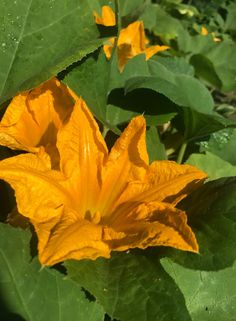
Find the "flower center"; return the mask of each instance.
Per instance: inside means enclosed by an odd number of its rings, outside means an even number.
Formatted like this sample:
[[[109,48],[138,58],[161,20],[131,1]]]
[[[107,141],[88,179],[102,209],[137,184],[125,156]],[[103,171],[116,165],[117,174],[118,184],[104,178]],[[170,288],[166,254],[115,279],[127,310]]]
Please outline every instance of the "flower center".
[[[99,223],[101,220],[101,215],[99,211],[96,211],[93,213],[92,214],[90,210],[87,210],[85,213],[85,214],[84,218],[89,221],[95,224],[99,224]]]

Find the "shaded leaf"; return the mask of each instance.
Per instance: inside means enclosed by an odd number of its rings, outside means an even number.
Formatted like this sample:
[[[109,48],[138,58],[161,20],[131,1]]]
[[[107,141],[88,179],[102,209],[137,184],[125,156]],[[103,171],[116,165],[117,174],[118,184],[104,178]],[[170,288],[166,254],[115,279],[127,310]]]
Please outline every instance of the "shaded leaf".
[[[190,321],[182,296],[172,279],[166,274],[160,265],[158,256],[153,258],[145,256],[145,252],[138,251],[139,254],[127,253],[114,254],[111,259],[107,260],[103,259],[98,259],[95,261],[69,261],[65,263],[70,277],[87,289],[94,295],[111,317],[119,320],[126,321],[134,320],[139,321],[151,321],[155,320],[162,321],[171,321],[173,320]]]
[[[236,224],[236,182],[235,178],[229,178],[210,182],[205,185],[182,202],[182,208],[188,210],[190,223],[194,228],[200,247],[200,255],[194,255],[172,251],[168,258],[161,259],[162,267],[172,276],[184,295],[187,307],[193,321],[197,321],[201,320],[205,321],[226,320],[233,320],[232,316],[236,313],[236,300],[235,293],[236,281],[235,276],[236,268],[235,264],[236,254],[236,236],[235,232]]]
[[[166,160],[167,158],[166,152],[165,151],[165,147],[163,143],[161,141],[159,136],[158,129],[154,126],[152,126],[148,128],[146,132],[146,138],[147,146],[149,157],[150,162],[154,161],[155,160]]]
[[[66,321],[71,320],[82,321],[86,320],[97,321],[102,321],[104,313],[102,307],[95,302],[89,302],[85,297],[85,295],[78,285],[61,274],[54,270],[41,267],[36,258],[31,261],[30,251],[29,246],[31,234],[27,231],[16,229],[8,225],[0,224],[0,262],[1,266],[0,275],[0,288],[6,305],[10,311],[18,314],[23,317],[26,321],[52,321],[59,320]]]

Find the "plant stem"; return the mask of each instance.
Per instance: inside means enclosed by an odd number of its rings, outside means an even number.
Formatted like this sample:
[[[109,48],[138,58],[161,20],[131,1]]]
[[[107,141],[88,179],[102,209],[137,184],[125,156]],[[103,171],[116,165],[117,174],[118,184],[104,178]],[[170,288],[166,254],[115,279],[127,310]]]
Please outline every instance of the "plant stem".
[[[182,163],[186,149],[187,145],[187,142],[183,142],[183,143],[180,148],[177,159],[177,163],[180,164]]]
[[[120,31],[122,27],[121,19],[120,4],[120,0],[115,0],[116,17],[116,21],[118,30],[118,37],[120,32]]]

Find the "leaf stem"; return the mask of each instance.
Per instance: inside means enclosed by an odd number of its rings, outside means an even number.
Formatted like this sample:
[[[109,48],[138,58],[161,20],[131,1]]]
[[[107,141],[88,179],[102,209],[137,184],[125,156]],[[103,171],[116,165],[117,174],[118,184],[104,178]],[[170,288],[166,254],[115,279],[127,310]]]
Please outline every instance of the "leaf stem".
[[[105,125],[103,125],[103,129],[102,134],[103,138],[105,139],[106,136],[109,131],[109,128]]]
[[[183,143],[180,148],[177,158],[177,163],[180,164],[182,163],[186,149],[187,145],[187,142],[183,142]]]

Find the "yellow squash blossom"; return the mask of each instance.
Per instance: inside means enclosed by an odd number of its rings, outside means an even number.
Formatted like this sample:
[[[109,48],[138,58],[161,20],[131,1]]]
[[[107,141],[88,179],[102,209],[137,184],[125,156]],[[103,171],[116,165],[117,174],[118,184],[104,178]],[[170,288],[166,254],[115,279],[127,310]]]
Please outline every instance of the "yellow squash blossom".
[[[145,36],[144,25],[142,21],[138,21],[131,23],[128,27],[121,30],[117,42],[117,51],[118,63],[120,71],[123,71],[125,65],[128,60],[137,55],[144,53],[146,56],[146,61],[150,58],[155,54],[161,51],[169,49],[169,46],[162,46],[158,45],[146,47],[149,42]],[[99,17],[97,13],[94,12],[96,24],[102,24],[105,26],[115,26],[115,16],[111,8],[105,5],[102,9],[102,17]],[[104,52],[107,58],[110,59],[115,42],[115,37],[111,37],[103,46]]]
[[[56,139],[58,130],[71,114],[74,104],[73,93],[64,85],[55,78],[46,82],[35,89],[27,91],[14,97],[8,107],[0,123],[0,145],[9,147],[12,149],[16,149],[40,153],[41,148],[45,149],[50,154],[56,154]]]
[[[116,24],[116,20],[115,15],[111,7],[107,6],[103,6],[102,9],[102,14],[103,15],[99,16],[96,11],[93,12],[95,19],[96,24],[98,24],[106,26],[115,26]]]
[[[206,27],[202,26],[201,29],[200,34],[204,36],[207,36],[208,34],[208,29],[207,31]]]
[[[207,36],[209,33],[207,29],[205,28],[207,27],[202,26],[201,29],[200,34],[204,36]],[[220,42],[221,40],[220,38],[216,37],[214,32],[211,33],[214,43],[215,42]]]
[[[128,26],[127,28],[121,30],[120,34],[118,38],[117,47],[117,52],[119,68],[122,72],[127,61],[131,58],[139,54],[145,53],[146,60],[150,59],[153,55],[161,51],[166,51],[169,47],[167,46],[153,45],[155,46],[145,47],[148,43],[148,39],[145,37],[144,26],[142,21],[136,21]]]
[[[0,178],[8,182],[15,191],[18,210],[21,214],[30,219],[38,236],[39,261],[44,265],[51,265],[69,259],[95,259],[101,256],[109,259],[111,251],[123,251],[135,247],[143,249],[149,246],[171,246],[182,250],[198,252],[198,245],[193,232],[187,224],[186,214],[175,207],[178,202],[201,184],[206,177],[205,173],[189,165],[180,165],[170,161],[157,161],[149,165],[145,136],[146,126],[144,116],[139,116],[133,119],[117,141],[109,153],[106,144],[92,115],[83,100],[78,98],[71,114],[66,124],[59,128],[57,136],[57,146],[60,157],[60,167],[57,171],[49,168],[38,154],[26,153],[0,161]]]

